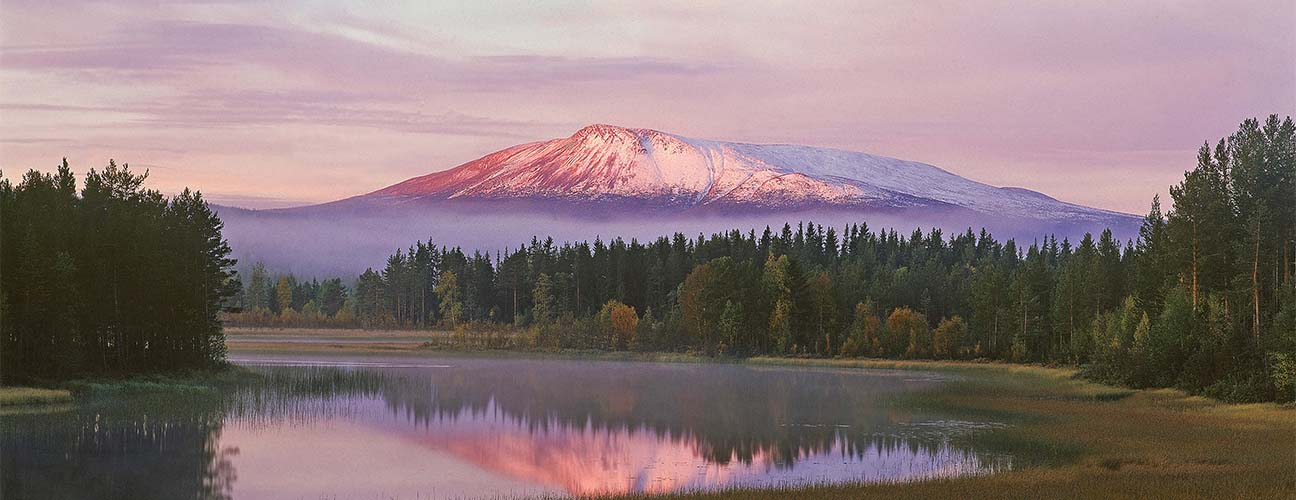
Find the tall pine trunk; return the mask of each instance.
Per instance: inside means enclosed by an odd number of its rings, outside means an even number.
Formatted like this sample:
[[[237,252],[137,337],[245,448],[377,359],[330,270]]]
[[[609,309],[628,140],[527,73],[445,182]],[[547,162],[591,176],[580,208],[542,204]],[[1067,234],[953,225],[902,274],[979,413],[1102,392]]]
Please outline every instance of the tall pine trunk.
[[[1252,324],[1253,335],[1258,346],[1260,338],[1260,300],[1258,278],[1260,241],[1259,224],[1256,224],[1254,231],[1254,241],[1252,283],[1253,313],[1253,326]]]
[[[1198,307],[1198,258],[1199,246],[1197,230],[1197,222],[1193,219],[1192,226],[1191,268],[1191,291],[1193,310],[1196,311]]]

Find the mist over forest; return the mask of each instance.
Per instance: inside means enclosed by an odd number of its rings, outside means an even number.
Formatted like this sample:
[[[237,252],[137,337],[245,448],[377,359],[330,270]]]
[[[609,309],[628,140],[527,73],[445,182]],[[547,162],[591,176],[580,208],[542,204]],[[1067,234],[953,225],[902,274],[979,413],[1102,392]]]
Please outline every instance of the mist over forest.
[[[731,213],[628,216],[608,216],[597,213],[575,214],[558,211],[501,211],[485,212],[433,206],[378,209],[326,210],[297,209],[256,211],[230,207],[214,207],[225,224],[224,233],[244,274],[257,261],[273,272],[323,278],[336,276],[355,277],[369,267],[380,268],[391,251],[429,240],[437,246],[460,247],[468,254],[478,251],[492,255],[527,244],[533,237],[541,240],[552,237],[556,243],[616,239],[645,241],[679,232],[691,237],[739,229],[761,233],[767,226],[776,231],[784,225],[810,221],[840,230],[851,224],[865,223],[876,229],[893,229],[902,234],[939,228],[948,235],[966,232],[970,227],[977,234],[983,227],[1002,242],[1011,239],[1027,244],[1051,236],[1076,242],[1086,233],[1098,234],[1108,227],[1122,244],[1137,237],[1140,218],[1087,223],[1062,223],[1010,218],[969,211],[959,213],[911,210],[900,213],[822,210],[736,215]]]

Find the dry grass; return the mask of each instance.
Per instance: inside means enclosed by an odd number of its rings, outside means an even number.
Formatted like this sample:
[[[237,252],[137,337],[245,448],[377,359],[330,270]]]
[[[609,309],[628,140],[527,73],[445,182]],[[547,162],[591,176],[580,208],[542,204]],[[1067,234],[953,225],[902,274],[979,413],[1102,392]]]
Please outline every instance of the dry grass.
[[[808,499],[825,500],[884,499],[889,500],[950,498],[955,499],[982,498],[1011,499],[1065,499],[1084,498],[1107,499],[1237,499],[1292,498],[1293,491],[1290,485],[1283,486],[1277,481],[1201,468],[1179,468],[1172,470],[1152,470],[1130,471],[1092,470],[1073,468],[1030,469],[998,475],[892,484],[820,486],[796,489],[738,490],[707,493],[688,493],[652,497],[636,496],[618,497],[626,499],[642,498],[692,500],[759,500]]]
[[[344,353],[375,353],[408,352],[419,351],[418,344],[373,342],[364,344],[322,343],[266,342],[240,342],[231,338],[227,343],[227,348],[231,354],[242,352],[306,353],[327,353],[331,352]]]
[[[571,359],[605,361],[632,361],[678,363],[711,363],[724,362],[713,358],[685,353],[664,353],[619,351],[615,352],[586,350],[532,351],[492,349],[466,349],[404,343],[385,343],[381,341],[358,343],[331,343],[326,341],[317,343],[285,342],[239,342],[235,340],[226,342],[231,354],[246,353],[268,353],[285,354],[308,353],[371,354],[396,354],[414,356],[512,358],[541,359]]]
[[[231,326],[223,328],[227,338],[236,339],[240,336],[251,335],[255,336],[262,335],[305,337],[338,338],[360,337],[367,338],[399,337],[427,337],[431,338],[448,336],[454,332],[446,330],[374,330],[352,329],[318,328],[276,328]]]
[[[41,405],[68,403],[73,399],[70,391],[64,390],[23,387],[0,387],[0,406]]]

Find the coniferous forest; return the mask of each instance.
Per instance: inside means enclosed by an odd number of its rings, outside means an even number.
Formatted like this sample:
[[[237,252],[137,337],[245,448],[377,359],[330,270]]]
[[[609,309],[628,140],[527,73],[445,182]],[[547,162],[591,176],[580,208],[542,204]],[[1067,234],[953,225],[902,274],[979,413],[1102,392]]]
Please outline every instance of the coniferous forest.
[[[1138,387],[1173,386],[1231,401],[1292,400],[1296,390],[1296,130],[1291,120],[1270,116],[1266,121],[1246,120],[1232,136],[1201,147],[1196,164],[1172,190],[1167,210],[1155,198],[1136,241],[1117,241],[1109,231],[1075,241],[1048,236],[1032,242],[999,241],[984,231],[947,234],[938,229],[901,234],[860,223],[837,229],[808,223],[693,237],[680,234],[645,242],[616,240],[561,244],[541,239],[494,255],[420,242],[389,257],[382,271],[368,270],[350,284],[339,278],[305,281],[254,266],[245,280],[236,279],[219,220],[199,195],[187,190],[171,198],[143,187],[144,177],[114,163],[88,173],[80,190],[65,160],[53,175],[29,171],[17,185],[0,178],[0,335],[4,378],[37,380],[213,366],[225,359],[221,318],[251,325],[497,330],[509,324],[512,348],[695,351],[709,355],[780,355],[992,360],[1080,364],[1096,379]]]
[[[541,239],[494,255],[420,242],[389,257],[382,271],[367,270],[349,287],[340,279],[303,281],[255,266],[231,304],[243,311],[228,316],[237,323],[266,326],[355,326],[367,328],[444,328],[494,330],[510,324],[515,335],[508,347],[701,352],[708,355],[780,355],[992,360],[1079,364],[1091,378],[1137,387],[1177,387],[1229,401],[1293,400],[1296,393],[1296,127],[1275,115],[1264,121],[1246,119],[1232,136],[1202,146],[1195,165],[1171,191],[1170,207],[1154,198],[1136,241],[1117,241],[1109,231],[1072,241],[1045,235],[1033,242],[999,241],[983,230],[946,234],[938,229],[903,234],[859,223],[838,229],[807,222],[778,228],[690,237],[680,234],[647,242],[615,240],[561,244]]]
[[[65,159],[53,175],[29,170],[15,187],[8,178],[0,178],[0,372],[5,383],[208,368],[224,362],[225,346],[219,311],[238,288],[220,221],[199,194],[188,190],[170,198],[142,186],[148,174],[138,175],[112,162],[100,171],[90,169],[79,192],[76,180]]]

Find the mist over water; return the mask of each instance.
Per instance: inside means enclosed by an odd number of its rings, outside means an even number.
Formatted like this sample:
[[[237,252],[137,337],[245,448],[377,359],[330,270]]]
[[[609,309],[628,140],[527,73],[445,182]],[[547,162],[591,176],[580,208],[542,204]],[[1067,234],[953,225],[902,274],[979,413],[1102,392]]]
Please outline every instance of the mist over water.
[[[576,496],[606,493],[657,492],[851,481],[886,481],[989,473],[1017,465],[1015,457],[972,447],[966,437],[1004,424],[973,416],[907,409],[894,399],[947,382],[946,376],[919,372],[731,365],[421,357],[393,355],[309,355],[241,353],[232,359],[261,375],[260,381],[226,392],[187,395],[145,394],[92,400],[53,414],[0,415],[0,447],[24,452],[3,455],[3,491],[18,498],[79,498],[89,496],[136,498],[472,498],[527,495]]]
[[[489,210],[482,206],[472,210],[425,206],[383,211],[337,210],[252,211],[228,208],[218,209],[235,257],[243,268],[260,260],[273,272],[309,277],[356,276],[369,267],[381,268],[390,254],[429,239],[438,246],[462,247],[468,254],[479,251],[493,255],[529,243],[533,237],[542,240],[551,236],[555,243],[602,240],[606,242],[616,238],[644,242],[679,232],[690,238],[738,229],[745,233],[754,230],[758,238],[767,225],[776,235],[785,223],[795,228],[800,221],[836,228],[839,234],[849,224],[866,223],[872,232],[893,229],[906,238],[916,229],[940,228],[946,237],[972,229],[977,235],[984,226],[999,241],[1016,239],[1022,249],[1050,234],[1076,242],[1088,231],[1096,235],[1109,226],[1120,242],[1137,236],[1137,218],[1115,218],[1103,221],[1058,222],[1002,217],[972,212],[924,211],[853,213],[831,210],[813,210],[790,213],[728,213],[649,214],[635,217],[610,214],[603,208],[591,207],[582,212]]]

